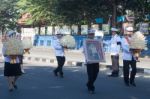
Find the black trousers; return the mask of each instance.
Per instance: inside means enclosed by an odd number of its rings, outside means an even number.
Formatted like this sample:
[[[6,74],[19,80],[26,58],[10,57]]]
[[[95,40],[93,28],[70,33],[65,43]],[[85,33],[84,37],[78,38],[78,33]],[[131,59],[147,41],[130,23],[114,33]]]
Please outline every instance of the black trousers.
[[[136,61],[134,60],[130,61],[126,60],[123,60],[123,69],[124,81],[125,83],[129,83],[129,79],[131,84],[132,82],[133,84],[137,70],[136,65]],[[132,69],[130,74],[130,71],[130,65]],[[129,76],[130,76],[130,77],[129,78]]]
[[[63,75],[63,73],[62,69],[64,65],[65,61],[65,56],[56,56],[57,61],[58,65],[56,69],[55,70],[55,71],[61,73],[59,74]]]
[[[90,63],[92,64],[87,64],[87,69],[88,79],[87,86],[89,91],[94,91],[95,90],[94,83],[97,77],[99,70],[99,63]]]
[[[111,55],[112,65],[112,75],[115,74],[117,74],[118,76],[119,72],[119,55]]]

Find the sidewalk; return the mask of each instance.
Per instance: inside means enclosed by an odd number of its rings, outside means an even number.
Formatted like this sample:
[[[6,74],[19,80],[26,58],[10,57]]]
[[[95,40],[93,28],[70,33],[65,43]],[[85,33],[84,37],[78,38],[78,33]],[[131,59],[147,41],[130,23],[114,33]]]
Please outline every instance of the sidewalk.
[[[54,50],[52,48],[38,47],[37,48],[33,48],[31,51],[31,54],[29,54],[25,55],[26,59],[26,61],[28,57],[33,58],[33,60],[36,60],[40,62],[56,63],[57,63],[55,56]],[[66,58],[66,65],[79,66],[85,65],[84,64],[84,56],[82,52],[82,50],[67,50],[66,52],[65,50]],[[140,62],[137,62],[137,67],[139,72],[148,73],[150,74],[150,58],[146,57],[147,58],[140,58]],[[108,69],[111,65],[111,58],[109,53],[105,53],[106,61],[106,62],[99,63],[102,64],[100,65],[107,68],[108,66]],[[122,59],[122,55],[120,55],[120,68],[122,68],[123,64]]]

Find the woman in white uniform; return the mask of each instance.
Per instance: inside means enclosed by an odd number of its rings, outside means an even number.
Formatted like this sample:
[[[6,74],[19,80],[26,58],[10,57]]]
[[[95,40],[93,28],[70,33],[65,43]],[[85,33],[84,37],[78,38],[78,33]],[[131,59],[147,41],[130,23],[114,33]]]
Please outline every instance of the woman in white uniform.
[[[16,57],[16,63],[12,63],[10,62],[11,60],[10,56],[8,56],[4,54],[6,50],[5,46],[3,46],[2,51],[2,52],[4,56],[4,76],[7,78],[8,82],[9,90],[10,92],[14,90],[15,89],[17,89],[16,80],[17,82],[18,77],[22,74],[20,65],[19,56]],[[16,32],[12,31],[9,31],[7,34],[8,37],[12,37],[12,36],[16,35]]]

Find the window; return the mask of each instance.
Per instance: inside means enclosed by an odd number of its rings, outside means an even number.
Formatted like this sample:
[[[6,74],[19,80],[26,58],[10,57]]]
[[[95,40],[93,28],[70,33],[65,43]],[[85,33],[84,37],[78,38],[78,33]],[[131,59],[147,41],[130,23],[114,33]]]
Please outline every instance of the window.
[[[51,40],[48,40],[47,42],[47,46],[51,46]]]
[[[43,46],[44,44],[44,40],[40,40],[40,45]]]

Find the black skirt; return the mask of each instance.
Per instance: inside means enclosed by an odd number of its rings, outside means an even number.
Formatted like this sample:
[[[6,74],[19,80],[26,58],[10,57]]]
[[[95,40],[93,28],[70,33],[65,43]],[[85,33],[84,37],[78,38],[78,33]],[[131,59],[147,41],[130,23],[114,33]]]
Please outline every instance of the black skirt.
[[[7,62],[5,62],[4,67],[4,76],[20,76],[22,74],[21,69],[20,63],[12,64],[11,64]]]

